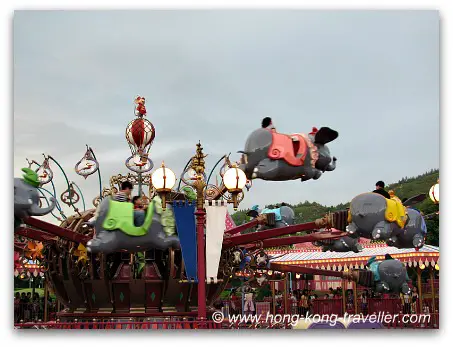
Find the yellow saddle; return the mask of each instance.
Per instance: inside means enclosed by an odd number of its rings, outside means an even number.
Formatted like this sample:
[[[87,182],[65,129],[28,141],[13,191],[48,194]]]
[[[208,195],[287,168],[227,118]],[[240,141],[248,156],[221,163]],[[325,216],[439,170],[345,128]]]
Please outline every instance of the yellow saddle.
[[[387,206],[385,214],[385,219],[389,222],[396,222],[399,227],[402,228],[404,227],[407,221],[407,218],[406,209],[399,198],[395,196],[394,196],[390,198],[392,199],[387,199],[386,198]]]

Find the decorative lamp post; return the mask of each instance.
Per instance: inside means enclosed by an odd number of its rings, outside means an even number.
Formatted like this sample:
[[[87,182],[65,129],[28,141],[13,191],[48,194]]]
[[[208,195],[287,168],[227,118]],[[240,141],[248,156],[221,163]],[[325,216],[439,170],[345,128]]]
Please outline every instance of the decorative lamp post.
[[[163,162],[160,168],[154,171],[151,177],[152,183],[156,190],[159,194],[161,196],[163,209],[165,209],[168,194],[170,193],[176,182],[176,176],[171,169],[167,168]]]
[[[228,169],[225,173],[223,177],[223,182],[225,186],[232,195],[232,199],[234,210],[238,210],[237,209],[239,203],[237,198],[239,193],[241,193],[247,182],[246,174],[240,169],[235,166],[231,167],[233,168]]]
[[[439,181],[438,179],[437,183],[432,186],[429,191],[429,196],[432,201],[436,204],[439,204],[439,197],[440,193],[439,188]]]
[[[236,210],[243,197],[242,190],[245,186],[247,181],[245,173],[235,165],[226,160],[229,167],[225,172],[223,176],[223,188],[208,184],[205,173],[205,156],[201,143],[197,143],[196,153],[191,159],[181,177],[181,181],[196,193],[196,210],[197,256],[198,261],[197,265],[198,281],[198,318],[201,320],[206,319],[206,285],[205,281],[206,277],[205,258],[205,229],[206,213],[204,206],[206,200],[213,200],[224,198],[229,203],[233,203]],[[162,164],[162,167],[156,170],[151,176],[151,183],[154,187],[162,200],[162,208],[166,209],[166,202],[170,203],[175,199],[171,193],[176,181],[176,175]],[[226,189],[231,195],[231,197],[224,195]],[[189,177],[187,180],[182,178],[186,173]]]

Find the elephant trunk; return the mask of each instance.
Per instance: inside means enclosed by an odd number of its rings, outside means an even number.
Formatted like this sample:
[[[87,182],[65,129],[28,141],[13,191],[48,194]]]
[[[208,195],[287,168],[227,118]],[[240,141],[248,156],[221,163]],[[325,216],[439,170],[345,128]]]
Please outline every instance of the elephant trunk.
[[[55,200],[52,196],[50,199],[50,206],[49,206],[45,208],[41,208],[34,204],[30,207],[30,215],[35,216],[41,216],[45,215],[49,213],[54,209],[56,201]]]

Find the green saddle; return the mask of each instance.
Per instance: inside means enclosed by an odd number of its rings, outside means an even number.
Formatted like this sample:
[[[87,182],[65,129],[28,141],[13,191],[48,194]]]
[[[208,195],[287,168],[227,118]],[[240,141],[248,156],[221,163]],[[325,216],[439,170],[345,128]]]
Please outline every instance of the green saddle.
[[[149,226],[151,225],[154,212],[154,203],[153,201],[149,204],[143,225],[139,226],[134,226],[134,206],[132,203],[109,200],[109,209],[106,218],[105,218],[102,226],[104,230],[110,231],[118,229],[130,236],[143,236],[147,234]]]

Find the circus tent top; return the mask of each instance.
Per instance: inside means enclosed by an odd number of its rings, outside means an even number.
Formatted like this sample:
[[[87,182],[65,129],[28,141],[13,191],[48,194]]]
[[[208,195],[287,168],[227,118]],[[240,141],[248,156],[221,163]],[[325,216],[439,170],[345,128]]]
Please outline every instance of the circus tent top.
[[[317,247],[310,247],[308,244],[303,246],[299,245],[299,248],[287,250],[276,250],[268,251],[268,254],[274,258],[274,262],[278,263],[303,266],[331,270],[329,269],[341,271],[346,268],[364,268],[367,262],[370,257],[376,256],[377,260],[383,260],[386,254],[390,255],[394,258],[399,260],[409,267],[416,267],[421,265],[428,266],[439,266],[439,260],[440,252],[439,247],[429,245],[425,245],[417,251],[414,249],[400,249],[388,246],[384,243],[365,243],[362,252],[358,253],[350,252],[323,252]]]

